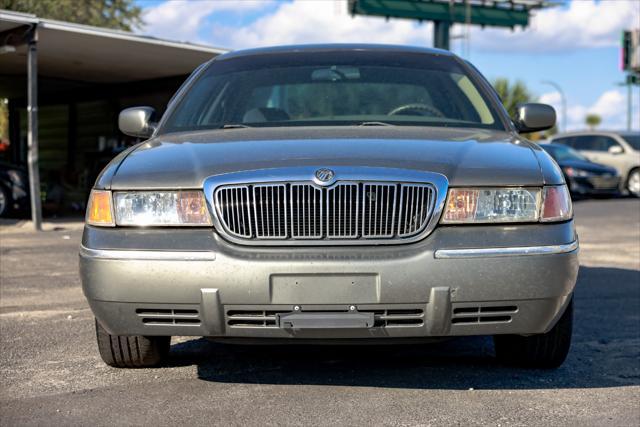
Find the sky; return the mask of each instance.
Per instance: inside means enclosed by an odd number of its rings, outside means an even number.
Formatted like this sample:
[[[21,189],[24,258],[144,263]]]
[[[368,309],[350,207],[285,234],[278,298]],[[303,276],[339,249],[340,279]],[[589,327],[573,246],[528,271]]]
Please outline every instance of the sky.
[[[490,80],[500,77],[523,81],[539,101],[553,105],[558,113],[559,124],[563,122],[560,92],[545,81],[555,82],[565,94],[567,105],[566,121],[568,130],[583,129],[586,114],[595,113],[602,117],[601,129],[625,129],[627,121],[627,87],[620,85],[626,76],[620,69],[620,40],[623,29],[640,28],[640,0],[568,0],[559,6],[536,11],[526,29],[485,28],[456,25],[452,26],[452,36],[469,36],[452,40],[452,51],[471,62]],[[342,42],[386,43],[432,47],[432,24],[403,20],[349,15],[346,0],[136,0],[143,9],[144,28],[138,31],[146,35],[231,49],[239,49],[273,45]],[[640,85],[632,89],[632,127],[640,131]]]

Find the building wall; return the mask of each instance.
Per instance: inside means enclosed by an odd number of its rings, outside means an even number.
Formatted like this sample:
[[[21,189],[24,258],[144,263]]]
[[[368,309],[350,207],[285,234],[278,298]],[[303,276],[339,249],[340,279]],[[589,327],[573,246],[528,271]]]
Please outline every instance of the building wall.
[[[40,85],[46,89],[39,103],[39,153],[42,196],[45,215],[53,215],[79,213],[84,210],[89,191],[102,168],[121,151],[140,141],[123,134],[118,130],[117,123],[118,114],[122,109],[134,106],[147,105],[154,107],[160,117],[171,97],[187,76],[181,76],[169,79],[104,86],[85,86],[81,89],[55,93],[55,84]],[[10,99],[10,130],[10,153],[4,153],[4,157],[13,163],[24,166],[27,159],[27,115],[25,99]]]

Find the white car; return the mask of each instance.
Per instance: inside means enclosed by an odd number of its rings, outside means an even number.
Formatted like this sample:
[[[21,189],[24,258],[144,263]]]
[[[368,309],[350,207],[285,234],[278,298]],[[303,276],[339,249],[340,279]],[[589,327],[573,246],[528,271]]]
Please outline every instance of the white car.
[[[613,167],[618,171],[621,177],[621,191],[625,191],[636,197],[640,197],[640,132],[586,131],[557,135],[552,137],[550,142],[567,145],[580,152],[591,161]]]

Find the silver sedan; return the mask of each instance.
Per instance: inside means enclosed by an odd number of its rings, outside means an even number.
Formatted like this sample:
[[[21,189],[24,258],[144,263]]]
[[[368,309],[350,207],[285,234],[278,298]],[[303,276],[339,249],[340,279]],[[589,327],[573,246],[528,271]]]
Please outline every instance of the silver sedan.
[[[122,111],[119,128],[128,135],[149,138],[113,159],[97,180],[90,198],[80,256],[83,290],[95,315],[99,351],[106,364],[123,368],[161,364],[169,350],[171,336],[200,336],[245,342],[330,343],[402,342],[474,335],[493,335],[499,360],[531,367],[557,367],[565,360],[571,340],[574,287],[578,270],[578,244],[570,198],[561,170],[546,152],[519,134],[553,127],[556,113],[548,106],[534,103],[521,106],[516,117],[509,117],[485,79],[461,59],[446,51],[392,46],[356,45],[324,45],[239,51],[219,56],[197,69],[175,96],[158,123],[150,106]]]

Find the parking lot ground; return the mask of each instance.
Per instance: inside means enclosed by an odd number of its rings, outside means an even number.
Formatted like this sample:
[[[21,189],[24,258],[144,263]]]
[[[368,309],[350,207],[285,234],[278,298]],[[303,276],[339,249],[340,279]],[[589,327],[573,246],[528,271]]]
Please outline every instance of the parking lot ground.
[[[640,201],[629,199],[581,201],[574,204],[581,244],[581,268],[576,292],[574,338],[570,356],[561,368],[551,371],[508,368],[495,363],[491,339],[484,337],[459,339],[432,345],[346,347],[236,346],[213,343],[200,339],[174,337],[169,365],[159,369],[133,370],[113,369],[103,364],[97,355],[92,316],[82,295],[77,269],[77,251],[81,233],[76,223],[54,226],[39,234],[17,225],[0,222],[0,425],[33,425],[182,424],[271,425],[275,424],[342,425],[604,425],[627,426],[640,425]]]

